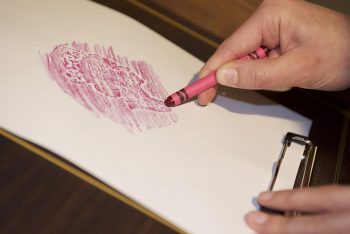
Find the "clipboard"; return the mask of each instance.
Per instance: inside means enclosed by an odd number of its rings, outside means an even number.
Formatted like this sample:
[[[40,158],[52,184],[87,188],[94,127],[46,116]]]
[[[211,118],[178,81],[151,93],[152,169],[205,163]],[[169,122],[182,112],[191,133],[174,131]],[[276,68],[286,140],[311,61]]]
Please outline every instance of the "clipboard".
[[[292,155],[288,157],[300,157],[300,161],[294,183],[293,188],[294,189],[309,187],[314,165],[316,159],[317,147],[308,137],[289,132],[288,132],[285,137],[282,144],[283,144],[280,156],[277,161],[276,165],[271,182],[268,188],[268,191],[273,191],[275,184],[280,172],[281,165],[285,158],[288,150],[293,144],[297,144],[303,147],[303,151],[302,155]],[[283,212],[275,210],[261,206],[260,210],[264,212],[283,215],[288,216],[294,216],[301,215],[301,212],[293,211]]]

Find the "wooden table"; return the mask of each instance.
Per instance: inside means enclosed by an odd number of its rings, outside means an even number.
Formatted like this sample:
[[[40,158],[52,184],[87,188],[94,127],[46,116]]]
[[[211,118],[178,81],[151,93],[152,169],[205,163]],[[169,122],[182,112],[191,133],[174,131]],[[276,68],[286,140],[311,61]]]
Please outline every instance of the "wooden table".
[[[75,176],[9,139],[0,135],[0,233],[175,233],[175,231],[109,195],[94,186]],[[208,0],[150,0],[146,1],[138,0],[96,0],[138,20],[202,60],[205,61],[215,49],[219,43],[244,21],[254,10],[261,0],[224,0],[220,1]],[[264,95],[312,119],[313,123],[310,136],[315,143],[320,146],[312,180],[312,185],[317,185],[329,183],[350,183],[350,143],[348,136],[350,128],[349,121],[350,112],[349,91],[330,93],[294,89],[286,93],[260,92]]]

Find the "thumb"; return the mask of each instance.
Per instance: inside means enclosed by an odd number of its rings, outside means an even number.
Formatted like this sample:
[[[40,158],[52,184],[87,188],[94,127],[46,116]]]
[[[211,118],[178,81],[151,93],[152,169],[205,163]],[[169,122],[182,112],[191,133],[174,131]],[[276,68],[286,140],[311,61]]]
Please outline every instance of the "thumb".
[[[294,64],[296,57],[290,54],[284,54],[284,55],[274,58],[258,60],[238,60],[227,63],[219,68],[216,73],[216,77],[219,83],[223,85],[237,88],[246,89],[259,90],[263,89],[267,90],[284,91],[298,85],[299,71],[303,69]]]

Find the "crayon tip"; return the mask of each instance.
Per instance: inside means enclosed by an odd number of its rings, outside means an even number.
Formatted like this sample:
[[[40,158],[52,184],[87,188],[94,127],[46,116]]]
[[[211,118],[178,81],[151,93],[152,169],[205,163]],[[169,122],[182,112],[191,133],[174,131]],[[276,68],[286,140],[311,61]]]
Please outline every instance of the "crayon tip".
[[[170,95],[164,102],[164,104],[168,107],[174,107],[175,105],[175,103],[172,97]]]

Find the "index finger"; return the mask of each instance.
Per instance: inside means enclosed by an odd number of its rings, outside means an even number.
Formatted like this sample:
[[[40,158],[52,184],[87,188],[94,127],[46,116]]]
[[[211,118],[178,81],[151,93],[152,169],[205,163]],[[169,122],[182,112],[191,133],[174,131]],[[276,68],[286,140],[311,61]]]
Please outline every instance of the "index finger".
[[[289,211],[314,212],[319,212],[337,210],[350,209],[350,186],[341,186],[332,185],[326,186],[314,187],[299,189],[270,192],[265,192],[261,193],[258,200],[261,205],[271,208],[279,210]]]
[[[257,14],[254,14],[241,26],[229,37],[223,42],[209,59],[203,67],[200,72],[199,77],[203,77],[213,71],[217,70],[221,66],[228,62],[242,57],[260,47],[262,43],[262,30],[261,23],[259,19]],[[216,88],[212,88],[199,95],[198,99],[198,103],[202,105],[208,104],[214,97],[216,93]]]

